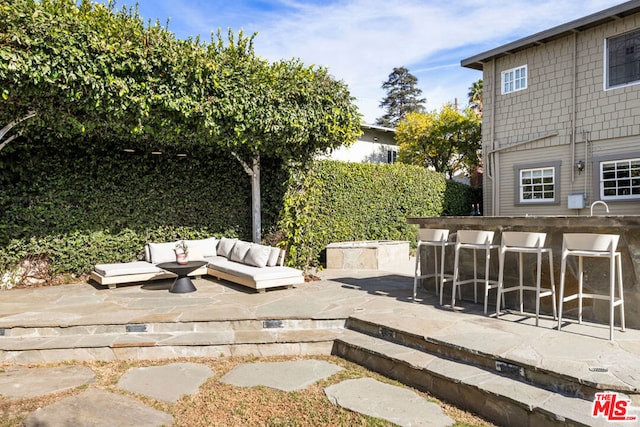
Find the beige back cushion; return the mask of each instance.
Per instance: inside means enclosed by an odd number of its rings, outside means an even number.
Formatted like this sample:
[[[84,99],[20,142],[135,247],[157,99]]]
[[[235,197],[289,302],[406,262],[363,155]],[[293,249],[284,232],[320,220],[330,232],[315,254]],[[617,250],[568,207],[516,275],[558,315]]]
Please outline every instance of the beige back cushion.
[[[149,261],[156,264],[167,262],[175,262],[176,260],[174,249],[176,245],[176,242],[169,242],[165,243],[148,243],[149,251]]]
[[[233,248],[238,240],[239,239],[221,238],[218,244],[217,249],[217,255],[229,258],[230,255]]]

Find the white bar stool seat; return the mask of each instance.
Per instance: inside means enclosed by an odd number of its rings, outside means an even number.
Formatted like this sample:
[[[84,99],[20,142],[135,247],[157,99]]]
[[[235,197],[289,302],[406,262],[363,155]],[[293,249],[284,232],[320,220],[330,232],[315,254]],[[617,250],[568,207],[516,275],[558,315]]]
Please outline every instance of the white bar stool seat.
[[[563,303],[576,299],[578,300],[578,322],[582,324],[582,303],[584,298],[609,300],[610,333],[608,338],[613,341],[614,317],[614,310],[615,306],[620,306],[621,331],[625,331],[624,304],[624,299],[622,278],[621,255],[616,250],[620,235],[581,233],[564,233],[563,240],[559,304],[558,331],[562,325]],[[583,293],[584,268],[583,257],[609,258],[609,295],[601,294],[589,294]],[[564,297],[564,292],[567,258],[571,256],[578,256],[578,293]],[[618,297],[615,296],[616,278],[618,286]]]
[[[524,312],[523,295],[525,291],[536,291],[536,302],[535,306],[536,326],[539,326],[539,321],[540,299],[551,295],[552,299],[553,319],[557,320],[556,301],[552,249],[544,247],[546,237],[546,233],[506,231],[502,233],[502,239],[499,254],[499,269],[498,286],[496,304],[496,317],[500,316],[501,300],[504,301],[504,294],[513,291],[519,291],[519,305],[520,313]],[[515,286],[504,287],[504,275],[505,257],[507,252],[518,253],[518,262],[519,284]],[[524,254],[535,254],[537,258],[536,269],[536,279],[535,286],[524,285],[523,274],[523,262]],[[551,288],[541,291],[542,254],[548,253]]]
[[[490,256],[491,250],[499,248],[499,245],[493,244],[494,232],[481,230],[458,230],[455,246],[454,273],[451,306],[453,310],[455,307],[455,299],[456,289],[460,294],[460,286],[467,284],[474,284],[474,300],[477,304],[477,284],[480,283],[484,284],[484,313],[487,314],[487,307],[489,290],[497,288],[498,284],[497,280],[490,280],[489,276]],[[462,249],[469,249],[473,250],[473,262],[474,270],[472,279],[460,280],[460,271],[459,266],[460,254]],[[478,279],[477,268],[477,259],[476,254],[478,250],[485,250],[485,266],[484,277]]]
[[[440,292],[445,281],[452,281],[453,275],[444,273],[445,251],[446,247],[454,245],[456,243],[448,241],[449,233],[449,229],[418,229],[418,240],[416,254],[416,266],[414,279],[413,296],[414,302],[416,298],[418,280],[425,278],[435,278],[435,287],[436,295]],[[422,275],[421,270],[422,254],[421,247],[433,247],[434,269],[434,273],[430,273]],[[438,259],[438,249],[440,249],[440,263]]]

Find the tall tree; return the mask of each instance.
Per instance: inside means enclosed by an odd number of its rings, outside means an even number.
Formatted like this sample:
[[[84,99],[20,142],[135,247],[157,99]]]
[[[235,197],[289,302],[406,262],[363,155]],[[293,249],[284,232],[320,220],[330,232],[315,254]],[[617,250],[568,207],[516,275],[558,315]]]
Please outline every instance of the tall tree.
[[[478,115],[482,116],[483,104],[483,81],[484,80],[480,79],[475,82],[469,87],[468,97],[469,105]]]
[[[382,87],[387,93],[386,97],[380,102],[380,107],[386,110],[386,113],[381,117],[377,119],[376,124],[384,127],[395,128],[406,115],[411,112],[423,112],[424,108],[425,98],[419,98],[422,92],[417,86],[418,79],[413,75],[404,67],[396,67],[389,75],[387,81],[382,84]]]
[[[462,112],[455,109],[453,105],[447,104],[439,111],[428,113],[409,113],[404,121],[399,124],[396,133],[396,139],[400,145],[399,160],[404,163],[424,166],[445,174],[448,178],[452,178],[459,171],[469,173],[477,167],[480,161],[479,156],[479,151],[481,147],[481,128],[480,119],[469,107]]]

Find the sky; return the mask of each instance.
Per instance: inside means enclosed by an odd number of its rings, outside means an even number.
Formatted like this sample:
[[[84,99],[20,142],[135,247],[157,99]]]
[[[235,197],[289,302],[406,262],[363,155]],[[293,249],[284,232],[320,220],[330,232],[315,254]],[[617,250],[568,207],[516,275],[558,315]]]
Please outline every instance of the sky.
[[[463,68],[459,63],[464,59],[530,35],[622,3],[608,0],[298,0],[116,0],[116,8],[138,6],[139,14],[146,20],[166,22],[179,39],[198,36],[208,43],[219,28],[225,37],[229,28],[236,33],[241,30],[247,35],[257,33],[254,43],[256,53],[269,61],[298,58],[305,64],[326,67],[334,78],[346,82],[365,123],[372,124],[385,113],[379,106],[386,93],[381,87],[395,67],[406,67],[417,79],[428,111],[439,110],[444,104],[457,102],[460,107],[467,105],[469,87],[483,75],[480,71]]]

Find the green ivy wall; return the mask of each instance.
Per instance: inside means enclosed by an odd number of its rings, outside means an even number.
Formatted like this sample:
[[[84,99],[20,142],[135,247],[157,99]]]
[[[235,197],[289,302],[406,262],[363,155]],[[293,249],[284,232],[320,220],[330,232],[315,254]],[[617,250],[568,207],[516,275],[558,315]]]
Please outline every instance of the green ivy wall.
[[[89,272],[94,264],[129,261],[142,258],[142,248],[146,242],[217,236],[235,236],[249,240],[251,235],[251,195],[249,178],[235,158],[222,153],[198,147],[183,150],[187,157],[178,157],[175,151],[153,156],[151,147],[128,154],[118,142],[90,146],[78,143],[51,145],[40,144],[36,141],[27,146],[15,145],[0,152],[0,272],[33,255],[48,256],[54,273],[80,274]],[[406,216],[437,216],[443,214],[467,214],[474,195],[466,186],[448,185],[441,176],[413,166],[360,164],[325,161],[315,162],[309,170],[288,170],[268,159],[262,159],[262,177],[263,233],[269,242],[281,241],[289,247],[289,264],[304,268],[317,265],[322,249],[331,241],[386,239],[415,240],[415,229],[406,223]]]

